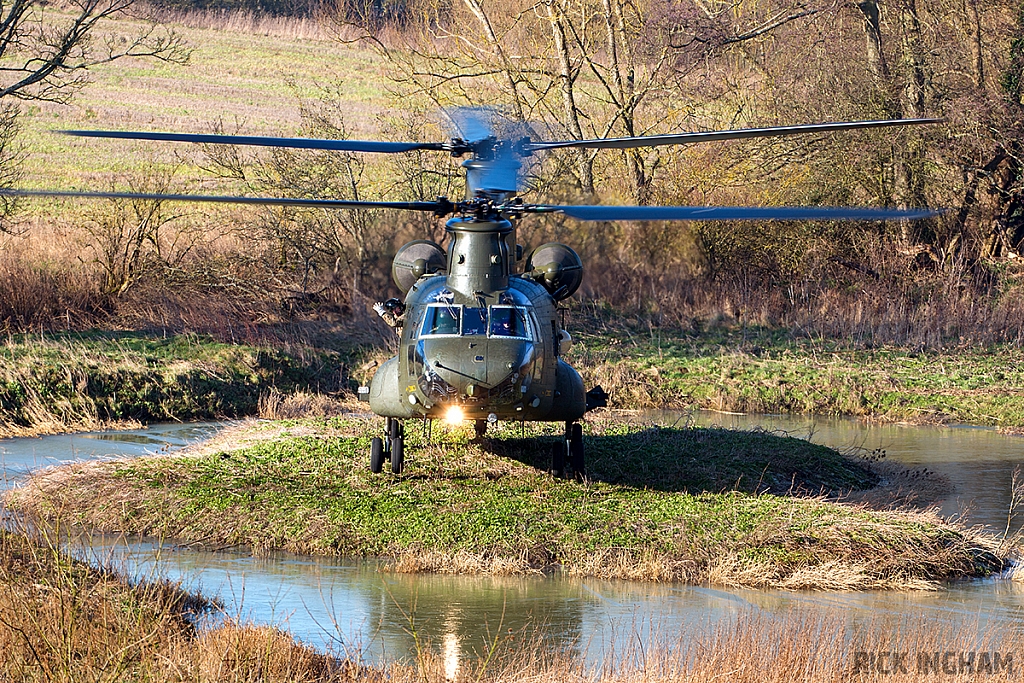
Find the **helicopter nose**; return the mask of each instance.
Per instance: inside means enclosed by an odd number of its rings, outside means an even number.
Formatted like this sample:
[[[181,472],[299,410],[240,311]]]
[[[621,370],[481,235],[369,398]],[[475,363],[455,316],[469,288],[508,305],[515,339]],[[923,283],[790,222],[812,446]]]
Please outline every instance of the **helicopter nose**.
[[[499,400],[503,402],[516,401],[528,390],[532,375],[534,353],[533,344],[525,340],[489,339],[460,344],[449,343],[433,348],[424,348],[425,363],[424,374],[428,385],[437,386],[440,379],[444,386],[444,396],[437,396],[440,400],[483,399]]]

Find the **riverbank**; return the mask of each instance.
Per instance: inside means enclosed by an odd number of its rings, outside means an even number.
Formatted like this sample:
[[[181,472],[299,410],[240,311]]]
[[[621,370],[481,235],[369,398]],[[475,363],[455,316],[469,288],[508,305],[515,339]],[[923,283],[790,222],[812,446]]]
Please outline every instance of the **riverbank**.
[[[812,339],[777,330],[721,326],[703,331],[609,326],[581,317],[568,323],[577,341],[567,358],[581,372],[588,387],[601,385],[610,393],[612,407],[631,409],[670,407],[735,412],[809,414],[916,423],[959,423],[995,426],[1011,434],[1024,429],[1024,349],[1011,345],[926,350],[869,346],[844,341]],[[155,421],[186,421],[249,416],[286,417],[302,414],[300,409],[280,411],[288,403],[321,403],[320,414],[340,413],[322,406],[342,400],[370,377],[387,352],[364,334],[355,341],[342,330],[299,342],[279,341],[259,345],[226,343],[204,335],[97,331],[78,333],[10,336],[0,347],[0,438],[105,428],[112,423],[130,425]]]
[[[215,603],[202,595],[190,594],[170,582],[129,580],[113,570],[92,566],[68,556],[48,533],[35,531],[0,529],[0,652],[0,678],[6,681],[121,681],[125,680],[196,681],[314,681],[350,680],[360,667],[349,662],[344,669],[336,659],[303,646],[278,629],[240,625],[229,620],[214,629],[198,630],[195,620],[215,609]]]
[[[166,335],[159,332],[95,331],[79,333],[13,335],[0,345],[0,438],[88,430],[159,421],[193,421],[257,415],[262,401],[280,405],[279,395],[296,393],[339,394],[346,389],[353,350],[339,343],[340,350],[296,343],[256,344],[226,343],[205,335],[187,334]]]
[[[929,512],[868,509],[863,501],[892,505],[891,490],[917,483],[922,496],[942,483],[888,467],[889,490],[879,487],[878,465],[785,435],[715,429],[650,427],[617,417],[590,418],[585,427],[589,479],[582,481],[555,479],[546,472],[555,432],[551,425],[527,425],[524,439],[516,425],[497,430],[484,443],[472,443],[470,427],[436,427],[430,444],[415,423],[407,428],[407,468],[401,476],[370,474],[367,454],[377,421],[358,418],[252,423],[181,455],[78,464],[42,471],[8,497],[9,506],[45,518],[58,515],[74,523],[106,531],[151,535],[214,547],[246,546],[258,552],[280,549],[306,554],[382,557],[393,571],[528,573],[557,569],[582,576],[798,589],[934,588],[942,580],[990,574],[1000,568],[1005,554],[992,537],[947,523]]]
[[[609,392],[613,406],[628,408],[657,408],[666,406],[748,413],[784,413],[858,417],[872,420],[926,424],[955,423],[994,426],[1011,432],[1024,426],[1024,349],[1016,345],[960,345],[939,349],[872,346],[871,342],[814,338],[787,331],[755,327],[723,326],[708,330],[637,329],[618,325],[609,328],[590,318],[583,325],[570,361],[580,369],[588,386],[600,384]]]

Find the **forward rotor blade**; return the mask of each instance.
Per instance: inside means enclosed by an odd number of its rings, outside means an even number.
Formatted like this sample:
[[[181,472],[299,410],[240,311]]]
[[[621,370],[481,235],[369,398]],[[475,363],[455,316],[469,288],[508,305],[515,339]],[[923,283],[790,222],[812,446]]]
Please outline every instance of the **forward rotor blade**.
[[[344,200],[305,198],[272,198],[208,195],[190,195],[147,193],[58,191],[4,189],[0,188],[0,195],[23,197],[66,197],[112,199],[135,199],[151,201],[181,201],[254,205],[347,209],[370,209],[383,208],[418,211],[427,211],[445,215],[452,212],[454,205],[449,201],[421,202],[389,202]]]
[[[528,145],[529,152],[573,147],[592,148],[630,148],[751,138],[828,132],[894,126],[902,126],[943,123],[945,119],[922,118],[924,119],[909,119],[824,123],[762,128],[754,128],[725,131],[698,132],[651,136],[601,139],[576,141],[532,142]]]
[[[418,150],[448,150],[447,143],[419,143],[299,138],[289,138],[254,136],[126,131],[64,130],[58,132],[67,135],[82,137],[128,139],[234,145],[260,146],[341,151],[388,153],[397,153]]]
[[[522,210],[528,213],[559,213],[584,221],[610,221],[623,220],[638,221],[671,220],[702,221],[755,220],[857,220],[871,221],[903,219],[908,220],[922,219],[939,215],[942,211],[928,210],[902,210],[844,207],[697,207],[675,206],[566,206],[526,205]]]

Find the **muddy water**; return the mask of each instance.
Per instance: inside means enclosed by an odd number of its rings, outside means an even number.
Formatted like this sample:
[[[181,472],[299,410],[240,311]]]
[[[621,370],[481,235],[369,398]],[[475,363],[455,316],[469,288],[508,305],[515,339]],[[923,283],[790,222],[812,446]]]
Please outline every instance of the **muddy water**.
[[[726,590],[701,587],[574,579],[560,576],[516,577],[462,577],[379,573],[376,563],[302,557],[281,553],[258,558],[237,550],[203,551],[150,540],[94,537],[78,545],[76,552],[141,577],[158,576],[181,580],[188,587],[221,597],[228,615],[284,628],[302,640],[319,647],[359,654],[369,660],[409,657],[422,642],[442,651],[448,669],[484,650],[497,638],[505,642],[531,638],[596,663],[654,639],[671,640],[703,631],[720,620],[753,611],[771,617],[799,609],[841,617],[853,626],[882,618],[925,618],[937,624],[977,623],[980,633],[992,626],[1024,623],[1024,585],[999,578],[955,584],[935,593],[854,592],[839,593]],[[965,512],[968,521],[1001,530],[1006,526],[1012,472],[1024,459],[1024,440],[985,429],[877,426],[850,421],[768,416],[649,414],[651,421],[781,430],[841,449],[885,449],[887,458],[940,472],[953,482],[957,490],[940,504],[946,513]],[[163,425],[141,431],[0,441],[0,456],[11,484],[36,467],[74,460],[171,450],[213,434],[217,425]]]

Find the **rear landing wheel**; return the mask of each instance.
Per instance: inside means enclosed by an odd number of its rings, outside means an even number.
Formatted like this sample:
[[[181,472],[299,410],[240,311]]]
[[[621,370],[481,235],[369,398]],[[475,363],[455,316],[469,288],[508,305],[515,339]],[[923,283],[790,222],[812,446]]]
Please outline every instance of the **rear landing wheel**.
[[[376,474],[381,472],[383,468],[384,459],[384,448],[382,439],[379,437],[374,437],[371,442],[370,455],[370,460],[371,472]]]
[[[552,461],[550,473],[555,477],[562,477],[565,469],[566,451],[566,445],[564,441],[557,441],[552,448]]]
[[[391,469],[394,474],[401,474],[404,464],[404,438],[400,436],[392,440],[391,449]]]
[[[486,433],[488,426],[487,420],[483,419],[479,419],[474,422],[474,427],[477,440],[483,439]]]

